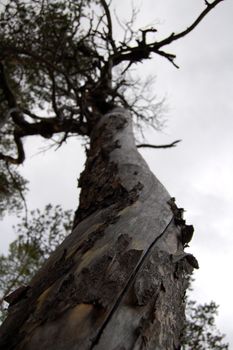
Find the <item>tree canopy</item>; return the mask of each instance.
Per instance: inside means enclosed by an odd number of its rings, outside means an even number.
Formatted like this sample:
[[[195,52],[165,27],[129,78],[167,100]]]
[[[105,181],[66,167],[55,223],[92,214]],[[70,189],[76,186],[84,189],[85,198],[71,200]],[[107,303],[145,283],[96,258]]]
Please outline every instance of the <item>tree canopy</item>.
[[[156,28],[142,29],[138,32],[133,32],[130,21],[126,26],[123,38],[115,39],[113,31],[112,16],[109,5],[105,0],[93,1],[42,1],[33,0],[29,2],[10,0],[5,4],[0,16],[0,89],[1,138],[3,144],[12,144],[8,155],[9,148],[3,148],[0,154],[0,158],[10,163],[19,164],[24,161],[25,155],[22,138],[33,135],[40,135],[45,138],[50,138],[56,134],[62,134],[57,141],[59,146],[70,134],[89,135],[99,113],[106,112],[115,105],[121,105],[130,109],[133,113],[136,122],[146,122],[155,125],[157,121],[156,114],[158,103],[154,102],[136,89],[135,82],[130,75],[130,68],[135,64],[151,58],[154,54],[163,56],[176,66],[175,61],[175,54],[167,53],[166,46],[181,38],[193,31],[209,12],[223,0],[216,0],[211,3],[205,1],[205,8],[189,27],[178,33],[172,33],[167,37],[161,40],[156,39]]]
[[[27,188],[27,182],[12,164],[21,164],[25,158],[23,139],[28,136],[39,135],[44,138],[52,138],[58,148],[71,135],[89,136],[99,114],[105,112],[115,105],[126,107],[133,112],[132,117],[136,125],[141,128],[143,123],[149,124],[157,128],[161,127],[160,111],[164,101],[158,101],[148,88],[148,81],[140,82],[131,73],[131,69],[134,65],[157,55],[164,57],[177,67],[175,60],[175,54],[167,52],[167,45],[185,36],[195,29],[205,16],[223,0],[216,0],[211,3],[205,0],[205,8],[189,27],[178,33],[173,33],[161,40],[156,39],[157,29],[150,26],[137,32],[131,28],[135,17],[135,11],[127,23],[119,22],[124,30],[121,38],[115,38],[113,24],[111,6],[104,0],[84,0],[76,1],[42,0],[22,1],[10,0],[1,5],[0,22],[0,164],[1,175],[0,196],[0,216],[7,210],[16,211],[22,209]],[[177,141],[165,147],[175,146]],[[144,148],[152,145],[143,144]]]

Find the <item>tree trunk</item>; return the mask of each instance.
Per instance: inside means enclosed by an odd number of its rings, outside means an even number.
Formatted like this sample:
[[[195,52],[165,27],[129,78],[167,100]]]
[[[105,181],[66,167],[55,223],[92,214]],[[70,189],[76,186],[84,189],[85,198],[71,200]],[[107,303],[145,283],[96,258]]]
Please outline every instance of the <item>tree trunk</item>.
[[[184,319],[184,298],[189,273],[196,262],[193,256],[183,252],[185,232],[191,227],[186,226],[181,213],[166,190],[152,173],[136,148],[132,130],[130,113],[123,109],[117,108],[101,118],[93,129],[85,169],[80,178],[80,185],[82,189],[79,208],[76,213],[74,230],[54,253],[25,290],[12,300],[8,317],[1,329],[0,349],[35,350],[79,350],[93,349],[97,350],[179,349]]]

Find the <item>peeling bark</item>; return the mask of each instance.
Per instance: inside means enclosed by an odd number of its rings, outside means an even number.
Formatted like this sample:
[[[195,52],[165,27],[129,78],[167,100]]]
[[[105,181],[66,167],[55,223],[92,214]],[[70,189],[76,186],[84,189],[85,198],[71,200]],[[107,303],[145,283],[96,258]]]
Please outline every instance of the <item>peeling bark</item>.
[[[125,110],[117,108],[101,118],[93,130],[85,168],[79,183],[81,187],[80,204],[75,216],[75,223],[73,231],[59,247],[33,279],[30,286],[10,308],[8,317],[1,328],[0,349],[35,350],[44,349],[53,350],[98,350],[179,349],[184,319],[184,297],[187,286],[187,277],[195,264],[194,257],[183,252],[183,247],[191,238],[193,230],[181,217],[178,221],[179,210],[166,190],[151,172],[135,146],[130,114]]]

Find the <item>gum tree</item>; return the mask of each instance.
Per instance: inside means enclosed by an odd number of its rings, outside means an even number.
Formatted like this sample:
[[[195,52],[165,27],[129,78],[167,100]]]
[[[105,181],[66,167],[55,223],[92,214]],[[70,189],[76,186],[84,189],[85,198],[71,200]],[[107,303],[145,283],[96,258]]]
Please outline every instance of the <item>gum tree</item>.
[[[8,316],[1,328],[1,349],[156,349],[178,349],[184,325],[185,293],[190,272],[199,266],[194,256],[183,251],[193,236],[193,227],[185,223],[182,209],[177,208],[175,201],[149,169],[136,147],[132,127],[133,122],[140,126],[144,123],[156,124],[157,120],[154,116],[159,107],[158,103],[145,104],[148,99],[137,93],[137,87],[130,72],[133,66],[156,55],[162,56],[176,66],[175,55],[167,51],[166,46],[187,35],[198,26],[205,16],[223,0],[204,1],[204,9],[189,27],[178,33],[174,33],[161,40],[156,40],[156,28],[146,28],[135,34],[128,23],[122,40],[115,40],[112,21],[111,6],[104,1],[52,1],[34,0],[27,2],[13,0],[7,2],[2,11],[0,21],[0,99],[2,148],[0,158],[3,164],[21,164],[25,158],[23,139],[27,136],[39,135],[44,138],[55,137],[59,147],[71,135],[82,135],[88,142],[85,168],[79,179],[81,190],[79,206],[75,214],[72,232],[55,251],[27,286],[23,286],[7,297],[10,304]]]

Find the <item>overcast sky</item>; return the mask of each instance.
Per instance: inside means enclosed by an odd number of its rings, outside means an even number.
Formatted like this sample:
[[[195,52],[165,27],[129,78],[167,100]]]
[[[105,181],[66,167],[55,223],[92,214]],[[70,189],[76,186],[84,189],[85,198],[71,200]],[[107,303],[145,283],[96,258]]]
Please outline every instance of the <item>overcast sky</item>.
[[[215,8],[192,34],[169,47],[168,51],[177,54],[176,62],[180,67],[179,71],[163,58],[156,58],[137,68],[141,74],[153,73],[158,77],[154,88],[159,96],[165,96],[169,107],[167,114],[167,126],[162,133],[146,132],[147,140],[156,144],[170,142],[177,139],[183,140],[176,148],[168,150],[145,150],[141,151],[155,174],[176,199],[178,204],[187,210],[186,214],[187,222],[195,226],[195,235],[190,250],[199,260],[200,268],[195,275],[195,298],[200,302],[208,302],[212,300],[220,304],[218,322],[220,330],[227,334],[227,340],[231,342],[230,349],[233,349],[233,284],[232,277],[233,243],[233,218],[232,214],[233,192],[233,95],[233,0],[226,0]],[[64,208],[75,208],[78,202],[78,193],[75,189],[78,175],[82,168],[85,157],[79,141],[73,139],[56,153],[52,151],[37,155],[38,150],[45,145],[38,137],[26,142],[27,159],[22,168],[23,175],[30,180],[30,192],[28,199],[30,208],[42,207],[49,202],[62,204]],[[138,25],[143,27],[147,24],[155,23],[161,37],[166,34],[186,28],[204,7],[204,0],[144,0],[133,2],[139,5]],[[15,239],[10,228],[13,218],[7,218],[1,224],[6,239],[2,243],[1,250],[5,251],[10,240]],[[113,4],[119,15],[126,17],[131,4],[130,0],[114,0]]]

